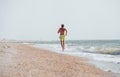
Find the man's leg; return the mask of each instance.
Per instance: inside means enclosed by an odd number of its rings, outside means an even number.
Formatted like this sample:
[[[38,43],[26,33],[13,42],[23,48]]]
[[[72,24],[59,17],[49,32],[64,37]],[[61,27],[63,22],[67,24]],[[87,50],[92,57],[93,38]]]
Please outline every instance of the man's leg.
[[[62,51],[64,51],[64,41],[63,40],[59,41],[61,42]]]
[[[60,39],[62,50],[63,52],[64,50],[64,38],[66,37],[62,36],[61,35]]]
[[[62,49],[63,49],[62,45],[63,47],[62,43],[62,40],[60,40]]]
[[[62,43],[63,47],[63,52],[65,47],[64,41],[63,39],[63,45]]]
[[[60,40],[61,44],[61,48],[62,46],[62,40]]]

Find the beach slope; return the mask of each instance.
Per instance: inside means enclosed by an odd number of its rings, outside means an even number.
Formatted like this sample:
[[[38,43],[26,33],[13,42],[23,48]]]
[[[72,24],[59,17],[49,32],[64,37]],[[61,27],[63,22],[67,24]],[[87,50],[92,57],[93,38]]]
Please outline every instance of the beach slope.
[[[48,51],[48,50],[41,49],[32,47],[31,45],[20,44],[14,43],[0,43],[0,77],[114,77],[112,73],[111,72],[107,72],[103,71],[88,63],[87,59],[83,58],[70,56],[68,55],[60,54]]]

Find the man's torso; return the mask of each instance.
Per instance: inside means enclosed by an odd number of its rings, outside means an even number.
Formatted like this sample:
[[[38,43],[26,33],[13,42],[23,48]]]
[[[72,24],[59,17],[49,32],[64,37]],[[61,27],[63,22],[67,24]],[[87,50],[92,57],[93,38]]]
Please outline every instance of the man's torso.
[[[66,29],[65,28],[61,28],[59,29],[60,35],[64,35],[64,33]]]

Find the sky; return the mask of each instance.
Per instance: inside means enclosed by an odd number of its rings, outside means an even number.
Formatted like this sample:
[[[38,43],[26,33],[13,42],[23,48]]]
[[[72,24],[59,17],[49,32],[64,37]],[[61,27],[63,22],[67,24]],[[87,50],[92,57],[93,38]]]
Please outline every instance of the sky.
[[[66,36],[66,40],[85,40],[108,39],[120,39],[120,0],[0,0],[0,39],[5,39],[24,40],[59,40],[59,36],[57,33],[58,30],[61,26],[61,24],[64,24],[66,29],[68,30],[68,35]]]

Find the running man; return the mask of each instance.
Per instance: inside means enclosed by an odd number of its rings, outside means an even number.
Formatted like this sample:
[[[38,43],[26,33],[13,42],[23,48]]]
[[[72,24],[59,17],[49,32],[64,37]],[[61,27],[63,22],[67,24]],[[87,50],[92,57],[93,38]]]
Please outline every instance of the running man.
[[[65,34],[67,37],[67,29],[64,28],[64,24],[61,24],[61,28],[59,28],[58,33],[60,33],[60,36],[59,36],[61,44],[62,50],[63,52],[65,48],[65,43],[64,45],[65,41],[64,43],[65,39]]]

